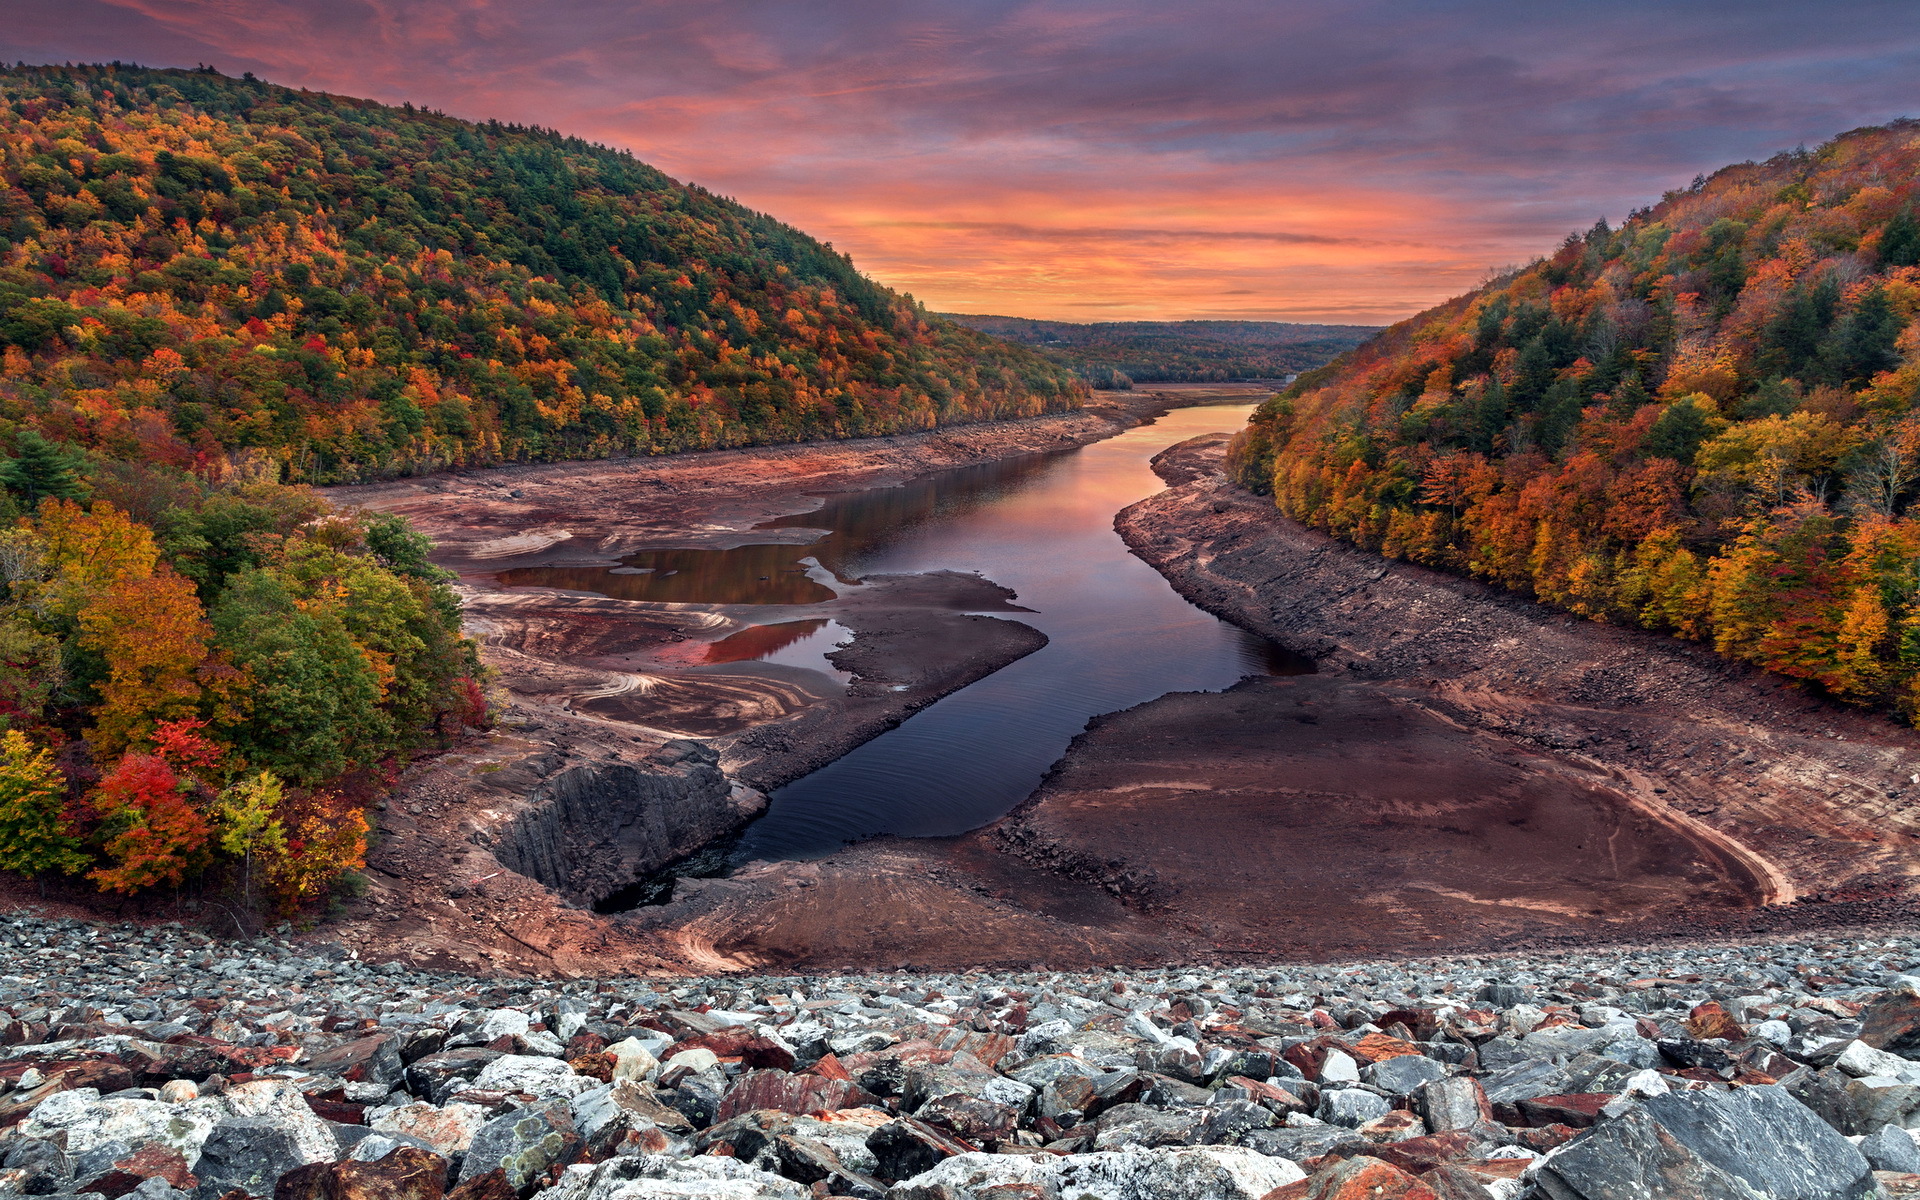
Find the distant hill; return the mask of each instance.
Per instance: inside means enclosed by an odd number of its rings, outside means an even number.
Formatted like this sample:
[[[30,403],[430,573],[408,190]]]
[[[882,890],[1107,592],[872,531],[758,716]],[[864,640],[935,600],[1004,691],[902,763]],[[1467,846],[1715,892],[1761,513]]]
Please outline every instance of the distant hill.
[[[1237,321],[1124,322],[1081,324],[990,315],[940,314],[948,319],[1006,340],[1036,347],[1052,361],[1071,367],[1098,387],[1128,386],[1133,381],[1222,381],[1240,379],[1278,379],[1322,365],[1377,333],[1376,327]]]
[[[1601,222],[1534,264],[1395,326],[1262,407],[1234,449],[1242,482],[1273,494],[1284,513],[1386,554],[1469,573],[1583,615],[1706,641],[1721,652],[1815,684],[1832,695],[1920,716],[1920,159],[1920,121],[1851,131],[1819,147],[1728,167],[1634,214],[1617,230]]]
[[[774,219],[671,178],[626,154],[543,129],[455,120],[439,114],[197,72],[110,67],[0,69],[0,345],[8,356],[0,396],[0,454],[20,427],[99,454],[188,465],[238,453],[279,463],[286,479],[322,483],[397,475],[456,464],[598,456],[889,433],[1076,407],[1085,387],[1041,356],[940,319],[860,274],[846,256]]]

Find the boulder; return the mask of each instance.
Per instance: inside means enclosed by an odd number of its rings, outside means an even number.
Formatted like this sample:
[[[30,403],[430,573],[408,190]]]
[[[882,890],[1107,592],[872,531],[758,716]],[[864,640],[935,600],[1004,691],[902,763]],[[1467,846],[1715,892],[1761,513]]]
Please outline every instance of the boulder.
[[[235,1188],[251,1196],[272,1195],[277,1179],[296,1168],[330,1160],[332,1153],[316,1157],[298,1127],[276,1115],[228,1117],[214,1126],[200,1149],[200,1155],[192,1170],[200,1182],[195,1194],[198,1200],[217,1200]]]
[[[382,1111],[368,1122],[376,1132],[419,1139],[445,1157],[456,1158],[467,1151],[476,1133],[486,1122],[485,1111],[475,1105],[455,1102],[440,1108],[420,1101]]]
[[[1136,1104],[1119,1105],[1102,1114],[1096,1123],[1093,1149],[1100,1151],[1132,1146],[1147,1148],[1162,1146],[1190,1145],[1200,1136],[1205,1116],[1204,1109],[1174,1110],[1158,1109]]]
[[[1362,1080],[1372,1087],[1395,1096],[1408,1095],[1424,1084],[1446,1078],[1449,1073],[1445,1065],[1432,1059],[1416,1055],[1402,1055],[1388,1058],[1367,1067],[1362,1071]]]
[[[617,1158],[595,1166],[571,1167],[556,1186],[542,1194],[542,1200],[811,1200],[812,1194],[808,1188],[735,1159],[705,1156],[687,1159],[650,1155]]]
[[[1272,1191],[1305,1178],[1305,1172],[1295,1164],[1232,1145],[1147,1149],[1135,1148],[1073,1156],[1059,1160],[1056,1186],[1062,1195],[1091,1200],[1258,1200]]]
[[[990,1188],[1031,1188],[1025,1195],[1054,1196],[1064,1160],[1048,1156],[1035,1157],[1021,1154],[998,1155],[975,1152],[947,1158],[929,1170],[896,1184],[888,1194],[889,1200],[952,1200],[956,1197],[969,1197]],[[1022,1193],[1008,1191],[1009,1196]]]
[[[911,1118],[900,1118],[878,1128],[866,1138],[865,1144],[875,1159],[875,1173],[884,1180],[902,1180],[924,1173],[948,1158],[975,1152],[975,1148],[950,1136],[946,1132]]]
[[[1319,1108],[1315,1115],[1320,1121],[1349,1128],[1355,1128],[1390,1111],[1392,1106],[1385,1098],[1371,1091],[1358,1087],[1326,1090],[1322,1094]]]
[[[1420,1085],[1414,1092],[1414,1109],[1433,1132],[1476,1129],[1493,1121],[1492,1107],[1479,1081],[1461,1075]]]
[[[18,1128],[23,1138],[52,1140],[62,1143],[67,1154],[77,1156],[113,1142],[134,1150],[153,1143],[179,1151],[192,1168],[218,1116],[203,1106],[175,1106],[152,1100],[129,1098],[101,1098],[94,1089],[84,1088],[56,1093],[36,1106]]]
[[[314,1074],[335,1076],[348,1082],[378,1084],[389,1090],[400,1085],[404,1077],[405,1067],[401,1057],[401,1038],[396,1035],[384,1035],[358,1039],[316,1054],[303,1064],[303,1068]]]
[[[1885,1125],[1873,1134],[1868,1135],[1860,1142],[1859,1149],[1874,1170],[1909,1173],[1920,1173],[1920,1149],[1909,1132],[1892,1125]]]
[[[374,1161],[351,1160],[302,1166],[281,1176],[272,1193],[274,1200],[444,1200],[448,1162],[434,1153],[409,1146],[403,1146]]]
[[[1859,1040],[1873,1048],[1898,1053],[1920,1050],[1920,996],[1907,989],[1887,992],[1861,1012]]]
[[[461,1183],[498,1168],[517,1192],[525,1196],[553,1173],[577,1160],[584,1146],[575,1126],[566,1101],[548,1099],[504,1114],[486,1123],[475,1135],[460,1168]]]
[[[468,1087],[471,1081],[489,1064],[503,1056],[501,1052],[480,1047],[457,1047],[426,1055],[405,1068],[405,1078],[408,1092],[436,1104],[444,1104],[451,1095]]]
[[[469,1085],[470,1090],[522,1093],[541,1099],[569,1098],[591,1090],[598,1085],[596,1080],[575,1073],[567,1063],[556,1058],[528,1055],[506,1054],[488,1063],[476,1074]]]

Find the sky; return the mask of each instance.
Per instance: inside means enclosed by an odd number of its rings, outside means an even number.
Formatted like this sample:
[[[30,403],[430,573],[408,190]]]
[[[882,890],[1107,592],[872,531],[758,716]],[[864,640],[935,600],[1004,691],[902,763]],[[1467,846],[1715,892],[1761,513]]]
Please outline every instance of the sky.
[[[861,270],[937,309],[1082,321],[1205,318],[1376,324],[1401,319],[1550,249],[1569,231],[1623,216],[1705,171],[1920,112],[1920,3],[1891,0],[864,0],[4,0],[0,60],[121,62],[253,72],[273,82],[548,127],[626,149],[671,174],[770,213],[850,253]]]

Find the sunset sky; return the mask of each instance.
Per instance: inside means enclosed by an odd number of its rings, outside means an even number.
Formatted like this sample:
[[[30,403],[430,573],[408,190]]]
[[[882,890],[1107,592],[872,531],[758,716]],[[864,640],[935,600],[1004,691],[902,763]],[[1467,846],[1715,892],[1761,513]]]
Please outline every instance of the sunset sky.
[[[628,149],[665,171],[772,213],[850,252],[861,269],[939,309],[1084,320],[1205,317],[1377,323],[1398,319],[1473,285],[1492,267],[1525,260],[1602,216],[1614,221],[1701,172],[1902,115],[1920,115],[1920,5],[1910,0],[1527,0],[1247,0],[1058,2],[881,0],[797,3],[745,0],[6,0],[0,58],[36,62],[115,60],[255,73],[276,82],[551,127]]]

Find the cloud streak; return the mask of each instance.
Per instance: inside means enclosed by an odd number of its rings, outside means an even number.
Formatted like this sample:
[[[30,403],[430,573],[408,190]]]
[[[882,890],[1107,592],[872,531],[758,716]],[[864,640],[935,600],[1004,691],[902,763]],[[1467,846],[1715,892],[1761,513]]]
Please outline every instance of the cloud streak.
[[[40,61],[116,59],[253,71],[278,82],[554,127],[629,149],[666,170],[771,212],[850,251],[864,270],[941,308],[1069,318],[1249,316],[1356,321],[1395,319],[1473,284],[1491,264],[1523,260],[1602,215],[1615,219],[1702,171],[1907,113],[1920,63],[1920,7],[1881,0],[1620,0],[1603,6],[1559,0],[1196,0],[1192,2],[1033,0],[712,0],[12,0],[0,56]]]

